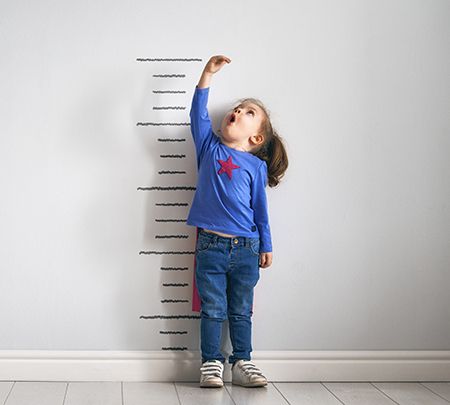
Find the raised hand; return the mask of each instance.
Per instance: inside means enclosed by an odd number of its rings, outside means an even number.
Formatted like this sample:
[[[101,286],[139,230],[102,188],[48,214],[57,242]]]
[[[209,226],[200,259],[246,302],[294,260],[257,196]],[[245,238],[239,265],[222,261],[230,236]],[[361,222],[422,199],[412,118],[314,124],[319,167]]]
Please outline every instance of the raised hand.
[[[231,59],[223,55],[216,55],[211,57],[204,68],[200,79],[198,85],[199,88],[204,88],[209,87],[213,74],[219,71],[226,63],[230,63]]]
[[[226,63],[230,63],[231,61],[232,60],[224,55],[215,55],[210,58],[206,65],[204,69],[205,72],[213,74],[219,71]]]

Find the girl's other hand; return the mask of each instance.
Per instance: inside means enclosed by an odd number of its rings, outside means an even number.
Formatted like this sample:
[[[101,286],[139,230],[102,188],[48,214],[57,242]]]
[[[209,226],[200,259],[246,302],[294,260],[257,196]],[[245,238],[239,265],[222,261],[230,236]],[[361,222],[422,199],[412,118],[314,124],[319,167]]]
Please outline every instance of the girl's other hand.
[[[219,71],[225,63],[230,63],[232,59],[230,59],[224,55],[215,55],[210,58],[210,59],[207,63],[204,69],[205,72],[213,74]]]
[[[272,252],[262,252],[264,253],[260,253],[260,267],[265,268],[271,266],[272,262]]]

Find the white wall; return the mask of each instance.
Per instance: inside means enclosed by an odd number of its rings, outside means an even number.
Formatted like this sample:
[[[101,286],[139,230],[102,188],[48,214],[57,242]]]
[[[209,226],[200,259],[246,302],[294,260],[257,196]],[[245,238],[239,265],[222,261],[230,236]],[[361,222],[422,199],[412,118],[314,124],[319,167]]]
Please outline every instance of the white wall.
[[[182,223],[157,223],[154,218],[186,218],[194,191],[138,191],[138,187],[167,186],[196,186],[195,151],[188,126],[137,126],[136,122],[187,122],[192,93],[205,63],[214,54],[225,54],[233,60],[212,79],[209,108],[217,129],[223,113],[236,99],[247,96],[260,97],[272,113],[273,123],[286,142],[291,163],[282,184],[268,192],[274,250],[272,267],[263,270],[254,297],[253,350],[450,349],[449,164],[449,27],[450,5],[449,1],[235,1],[45,1],[22,1],[0,2],[0,115],[1,200],[0,205],[0,349],[101,350],[158,350],[170,346],[199,350],[199,320],[140,319],[141,315],[199,315],[190,311],[193,254],[138,254],[142,251],[194,251],[195,229]],[[136,58],[202,58],[201,62],[138,62]],[[161,207],[154,204],[163,201],[189,202],[187,207]],[[182,105],[188,108],[178,111],[151,110],[159,105]],[[182,89],[187,93],[175,95],[151,93],[156,89]],[[184,159],[162,159],[161,153],[186,154]],[[186,74],[184,78],[154,78],[153,74]],[[185,138],[186,142],[160,143],[157,138]],[[189,299],[187,303],[163,304],[165,298]],[[186,174],[160,175],[159,170],[186,170]],[[187,235],[177,239],[155,239],[160,234]],[[188,331],[182,335],[160,335],[160,330]],[[163,271],[162,266],[188,267],[186,271]],[[188,283],[187,287],[163,287],[165,282]]]

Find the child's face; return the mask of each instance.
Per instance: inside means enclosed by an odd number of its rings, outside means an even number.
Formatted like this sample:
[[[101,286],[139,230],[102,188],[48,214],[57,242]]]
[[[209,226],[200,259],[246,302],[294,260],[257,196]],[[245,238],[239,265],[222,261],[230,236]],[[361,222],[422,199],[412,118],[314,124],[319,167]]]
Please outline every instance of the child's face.
[[[250,102],[246,102],[240,104],[226,114],[222,121],[221,128],[221,134],[225,141],[245,146],[248,145],[251,147],[258,145],[264,140],[262,135],[258,134],[258,132],[264,119],[264,111],[257,105]]]

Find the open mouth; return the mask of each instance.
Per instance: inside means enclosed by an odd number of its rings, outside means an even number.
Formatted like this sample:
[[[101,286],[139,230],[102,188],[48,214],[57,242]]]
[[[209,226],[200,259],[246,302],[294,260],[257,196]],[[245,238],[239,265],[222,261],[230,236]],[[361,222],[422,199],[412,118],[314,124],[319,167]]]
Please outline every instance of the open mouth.
[[[236,119],[234,112],[233,115],[232,113],[229,120],[229,124],[234,123]]]

